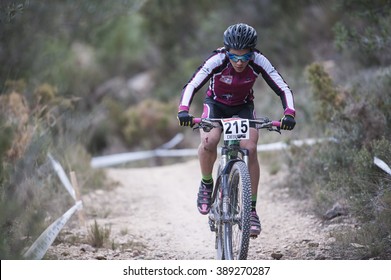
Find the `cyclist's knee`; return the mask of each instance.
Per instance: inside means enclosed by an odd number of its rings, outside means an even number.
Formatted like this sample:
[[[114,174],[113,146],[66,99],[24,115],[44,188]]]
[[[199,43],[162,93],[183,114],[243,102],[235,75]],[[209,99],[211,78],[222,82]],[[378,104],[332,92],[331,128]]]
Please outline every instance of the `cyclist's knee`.
[[[219,137],[216,137],[216,135],[203,134],[201,138],[201,142],[200,147],[204,150],[210,152],[212,152],[216,150],[219,142]]]
[[[249,151],[250,155],[258,153],[257,152],[258,132],[258,131],[254,129],[250,129],[250,139],[241,142],[241,147],[246,149]]]
[[[256,154],[257,152],[257,143],[252,141],[247,141],[242,143],[242,148],[244,148],[248,150],[251,157],[252,154]]]
[[[218,144],[218,140],[217,142],[212,139],[210,139],[207,137],[204,139],[202,139],[201,144],[201,148],[206,151],[211,152],[216,150]]]

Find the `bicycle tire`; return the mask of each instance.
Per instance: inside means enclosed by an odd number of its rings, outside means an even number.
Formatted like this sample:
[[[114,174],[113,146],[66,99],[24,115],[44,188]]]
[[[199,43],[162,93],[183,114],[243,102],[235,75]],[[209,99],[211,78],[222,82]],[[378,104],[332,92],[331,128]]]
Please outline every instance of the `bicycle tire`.
[[[228,222],[225,222],[223,226],[224,254],[225,259],[234,259],[243,260],[247,259],[250,237],[250,222],[251,200],[251,184],[250,177],[247,166],[243,161],[238,161],[233,164],[231,169],[229,172],[228,182],[229,186],[229,212],[231,217],[237,217],[237,219],[232,219]]]

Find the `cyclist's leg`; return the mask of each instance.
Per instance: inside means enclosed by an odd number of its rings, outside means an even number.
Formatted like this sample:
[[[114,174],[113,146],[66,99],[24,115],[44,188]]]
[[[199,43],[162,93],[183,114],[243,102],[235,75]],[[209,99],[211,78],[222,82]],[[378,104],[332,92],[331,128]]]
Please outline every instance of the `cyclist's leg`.
[[[249,164],[248,164],[251,181],[252,191],[252,195],[255,196],[257,195],[258,186],[260,173],[257,153],[258,131],[255,127],[255,124],[250,124],[250,140],[241,140],[241,147],[247,149],[249,152]],[[251,102],[242,106],[240,112],[238,113],[239,117],[244,118],[251,119],[255,119],[256,115],[253,102]]]
[[[250,128],[250,139],[248,140],[242,140],[241,143],[241,147],[247,149],[249,152],[249,159],[248,166],[250,175],[252,190],[252,196],[256,196],[258,191],[258,187],[260,174],[260,170],[257,153],[258,131],[258,130],[254,128]]]
[[[200,135],[201,141],[198,149],[198,153],[200,164],[202,176],[212,175],[213,169],[214,164],[217,158],[217,147],[219,143],[222,131],[215,128],[209,132],[205,132],[202,130],[200,130]],[[204,108],[202,118],[218,118],[222,117],[219,109],[216,103],[213,99],[206,97],[204,104]]]
[[[201,140],[198,151],[199,160],[201,169],[202,179],[201,181],[197,199],[197,207],[200,213],[204,215],[209,213],[211,204],[211,198],[213,187],[213,180],[212,176],[214,164],[217,158],[217,146],[220,140],[221,133],[221,129],[213,129],[209,132],[205,132],[202,130],[200,130],[200,134]],[[213,108],[214,108],[213,104],[207,104],[207,99],[204,106],[203,118],[215,117],[216,116],[210,113],[214,112]]]
[[[217,146],[220,140],[221,134],[221,129],[213,129],[209,132],[205,132],[201,130],[200,133],[201,138],[201,142],[198,149],[198,153],[201,170],[202,176],[207,176],[212,174],[214,164],[217,158]]]
[[[211,199],[214,185],[212,175],[214,163],[217,157],[217,145],[219,141],[221,132],[219,129],[213,129],[209,132],[205,132],[201,130],[201,142],[199,146],[198,153],[202,176],[198,194],[197,199],[197,207],[200,213],[204,215],[208,214],[212,203]]]
[[[252,236],[256,236],[260,234],[261,230],[261,225],[258,216],[256,212],[256,204],[258,189],[259,180],[260,174],[260,170],[257,153],[258,131],[254,125],[250,128],[250,140],[241,140],[241,147],[247,149],[249,152],[249,158],[248,167],[250,175],[251,186],[252,198],[252,210],[250,222],[251,227],[250,229],[250,233]],[[251,103],[244,107],[239,116],[243,118],[254,119],[256,114],[255,115],[254,105]]]

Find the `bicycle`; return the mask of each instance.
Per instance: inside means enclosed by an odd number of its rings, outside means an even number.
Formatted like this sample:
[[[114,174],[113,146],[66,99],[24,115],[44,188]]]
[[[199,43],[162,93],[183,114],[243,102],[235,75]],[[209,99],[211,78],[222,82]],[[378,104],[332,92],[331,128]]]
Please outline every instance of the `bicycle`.
[[[212,195],[212,203],[208,221],[211,231],[216,233],[215,248],[217,253],[216,258],[223,260],[231,260],[236,259],[243,260],[247,259],[250,236],[251,187],[250,177],[248,169],[248,159],[249,151],[240,147],[240,140],[249,139],[250,123],[255,123],[258,129],[265,129],[281,133],[279,128],[280,126],[280,121],[271,121],[267,118],[255,119],[253,120],[234,117],[224,119],[194,118],[193,123],[198,125],[192,129],[203,129],[206,133],[216,128],[223,128],[224,144],[221,148],[221,154],[216,183]]]

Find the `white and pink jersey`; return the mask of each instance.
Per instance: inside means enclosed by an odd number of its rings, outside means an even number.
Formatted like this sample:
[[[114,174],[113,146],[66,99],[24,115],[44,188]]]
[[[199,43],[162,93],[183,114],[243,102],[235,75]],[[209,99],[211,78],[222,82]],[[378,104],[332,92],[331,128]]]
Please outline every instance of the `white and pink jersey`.
[[[216,101],[229,106],[235,106],[244,104],[254,99],[254,94],[253,87],[256,80],[260,74],[277,95],[281,98],[283,108],[285,114],[289,114],[295,116],[294,101],[292,92],[281,76],[266,57],[257,50],[254,50],[254,57],[249,62],[247,66],[243,72],[236,72],[232,66],[227,56],[225,48],[221,48],[214,51],[212,55],[198,68],[192,77],[183,89],[178,111],[189,110],[193,98],[196,92],[205,85],[206,82],[210,81],[209,87],[206,94]]]

